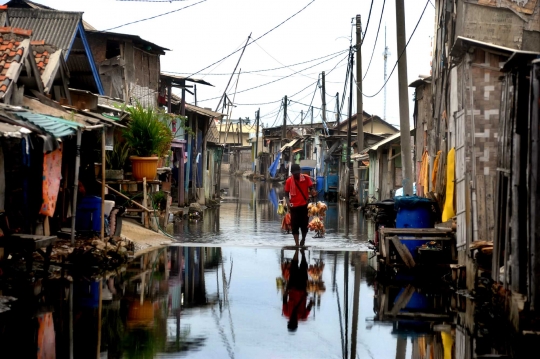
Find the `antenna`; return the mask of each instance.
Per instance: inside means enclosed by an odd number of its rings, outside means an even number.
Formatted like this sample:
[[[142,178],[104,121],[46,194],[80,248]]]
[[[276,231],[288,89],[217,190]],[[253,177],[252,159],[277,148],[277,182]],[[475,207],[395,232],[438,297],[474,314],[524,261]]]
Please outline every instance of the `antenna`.
[[[387,77],[387,60],[390,55],[389,47],[387,46],[386,39],[386,24],[385,27],[385,48],[383,53],[384,63],[384,83],[386,83]],[[387,121],[386,120],[386,114],[387,94],[387,86],[385,86],[384,89],[384,94],[383,115],[383,120]]]

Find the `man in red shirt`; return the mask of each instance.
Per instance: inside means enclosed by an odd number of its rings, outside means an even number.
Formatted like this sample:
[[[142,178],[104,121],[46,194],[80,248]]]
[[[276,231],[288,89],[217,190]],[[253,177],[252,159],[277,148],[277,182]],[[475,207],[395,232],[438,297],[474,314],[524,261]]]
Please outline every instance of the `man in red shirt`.
[[[316,195],[311,178],[301,173],[301,167],[297,164],[293,164],[291,167],[292,176],[287,179],[285,183],[285,188],[287,205],[290,211],[292,232],[296,247],[298,245],[304,246],[308,228],[308,212],[307,207],[309,200],[310,192],[312,196]],[[302,239],[299,245],[299,233],[300,229],[302,233]]]
[[[305,321],[309,315],[314,302],[311,298],[308,304],[307,284],[308,280],[308,267],[303,249],[301,252],[302,258],[299,266],[298,255],[298,249],[297,249],[291,263],[289,280],[287,282],[286,290],[283,296],[283,302],[282,311],[283,315],[289,319],[287,325],[288,329],[291,331],[295,331],[298,326],[298,321]]]

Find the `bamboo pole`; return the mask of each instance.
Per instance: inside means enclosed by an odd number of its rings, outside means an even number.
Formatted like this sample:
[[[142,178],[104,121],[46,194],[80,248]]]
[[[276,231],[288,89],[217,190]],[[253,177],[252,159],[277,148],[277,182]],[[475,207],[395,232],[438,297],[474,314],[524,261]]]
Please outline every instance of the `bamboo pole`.
[[[104,224],[105,224],[104,220],[105,212],[104,214],[105,204],[105,168],[106,156],[105,152],[106,132],[106,128],[107,127],[103,126],[102,131],[102,157],[101,180],[102,180],[101,187],[101,222],[100,229],[101,227],[100,238],[103,242],[104,239]]]

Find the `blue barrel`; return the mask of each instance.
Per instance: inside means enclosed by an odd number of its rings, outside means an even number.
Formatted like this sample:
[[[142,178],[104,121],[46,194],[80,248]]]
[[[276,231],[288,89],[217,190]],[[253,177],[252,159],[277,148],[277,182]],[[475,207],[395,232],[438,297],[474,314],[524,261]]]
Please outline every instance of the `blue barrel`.
[[[84,196],[81,201],[77,208],[76,219],[76,230],[92,230],[97,232],[101,231],[101,198],[94,196]]]
[[[395,197],[396,222],[396,228],[433,228],[435,221],[435,214],[433,208],[436,203],[426,198],[414,196],[401,196],[399,197]]]
[[[415,196],[399,196],[394,199],[395,203],[396,217],[396,228],[433,228],[435,223],[436,215],[435,217],[434,206],[436,203],[429,199]],[[418,260],[419,255],[418,248],[430,241],[421,239],[415,240],[402,240],[402,242],[409,250],[414,260]]]
[[[316,190],[319,192],[322,192],[324,189],[324,176],[317,176],[316,186]]]

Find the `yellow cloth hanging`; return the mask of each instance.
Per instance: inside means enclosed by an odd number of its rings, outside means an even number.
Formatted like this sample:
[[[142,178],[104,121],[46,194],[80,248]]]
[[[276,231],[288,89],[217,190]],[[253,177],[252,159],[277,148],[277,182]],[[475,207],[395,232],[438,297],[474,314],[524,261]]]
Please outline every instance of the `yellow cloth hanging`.
[[[446,184],[446,189],[445,202],[443,211],[442,216],[442,222],[445,222],[455,216],[454,203],[455,174],[455,150],[453,147],[448,153],[447,157]]]
[[[422,160],[417,187],[418,196],[423,196],[427,193],[429,184],[428,180],[429,176],[428,172],[429,164],[429,156],[427,151],[424,151],[422,158]]]
[[[442,151],[439,150],[434,161],[431,177],[431,181],[434,191],[436,191],[436,182],[437,178],[439,161]]]
[[[444,332],[445,331],[441,332],[441,337],[443,345],[444,353],[444,359],[452,359],[452,350],[454,342],[454,339],[451,334],[452,333]]]

